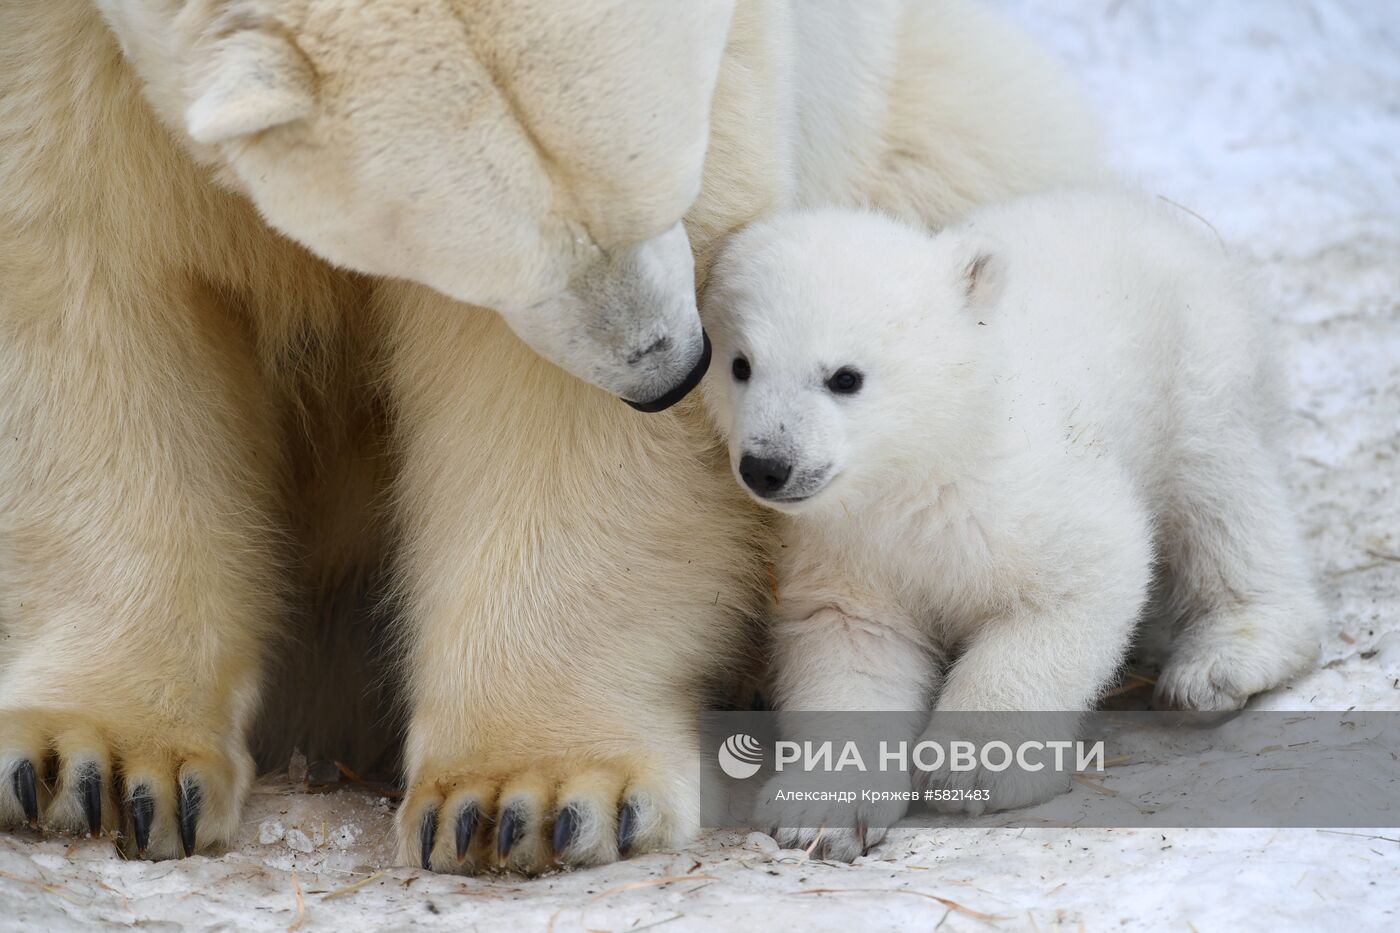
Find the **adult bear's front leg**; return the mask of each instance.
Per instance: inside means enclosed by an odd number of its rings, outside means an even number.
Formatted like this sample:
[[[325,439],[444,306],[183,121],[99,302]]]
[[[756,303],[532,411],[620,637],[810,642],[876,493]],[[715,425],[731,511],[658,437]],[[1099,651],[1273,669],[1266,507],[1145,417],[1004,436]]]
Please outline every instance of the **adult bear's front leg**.
[[[538,359],[491,313],[454,304],[414,287],[387,296],[397,311],[390,369],[403,462],[397,498],[403,537],[401,567],[409,628],[405,656],[412,709],[406,753],[409,792],[398,817],[401,859],[447,872],[495,867],[537,872],[553,864],[598,864],[629,853],[680,845],[697,831],[699,814],[696,721],[707,679],[730,663],[741,636],[740,619],[755,609],[765,588],[756,517],[729,480],[718,444],[686,414],[642,415]]]
[[[153,288],[125,290],[90,271],[85,278],[27,270],[0,292],[0,787],[0,829],[26,823],[94,835],[118,830],[130,854],[158,858],[182,855],[229,838],[254,771],[245,732],[256,705],[259,672],[276,601],[270,511],[278,470],[272,413],[243,334],[201,289],[152,274]]]

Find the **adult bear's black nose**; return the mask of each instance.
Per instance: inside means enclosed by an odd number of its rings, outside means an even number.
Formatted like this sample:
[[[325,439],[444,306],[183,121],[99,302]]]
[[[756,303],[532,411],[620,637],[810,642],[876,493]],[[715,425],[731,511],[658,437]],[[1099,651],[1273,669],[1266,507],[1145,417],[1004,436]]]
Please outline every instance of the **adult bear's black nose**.
[[[746,485],[758,495],[765,498],[773,496],[784,486],[791,474],[792,466],[787,461],[771,458],[762,458],[746,455],[741,458],[739,469],[740,475]]]
[[[636,410],[646,413],[660,412],[676,404],[698,385],[705,374],[711,362],[712,348],[708,334],[701,330],[702,346],[700,357],[687,375],[678,383],[660,396],[647,402],[638,402],[623,398],[624,402]],[[655,343],[637,354],[635,359],[629,359],[629,363],[635,363],[657,352],[669,348],[669,341],[662,340]]]

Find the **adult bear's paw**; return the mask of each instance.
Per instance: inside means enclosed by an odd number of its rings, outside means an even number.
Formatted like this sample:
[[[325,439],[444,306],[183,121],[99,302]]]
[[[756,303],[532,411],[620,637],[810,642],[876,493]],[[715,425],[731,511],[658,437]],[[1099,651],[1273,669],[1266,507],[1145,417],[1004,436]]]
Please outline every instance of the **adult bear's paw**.
[[[671,776],[642,755],[528,761],[519,763],[493,762],[487,757],[465,761],[460,767],[427,767],[410,788],[397,818],[401,862],[441,872],[470,873],[497,869],[535,874],[554,868],[599,865],[636,854],[675,847],[693,835],[698,818],[698,797],[690,783]]]
[[[55,832],[112,837],[130,857],[156,859],[177,858],[229,840],[253,774],[252,760],[240,746],[234,754],[214,743],[214,730],[201,725],[162,721],[141,710],[115,710],[109,701],[99,716],[72,710],[0,709],[0,830],[26,826]]]

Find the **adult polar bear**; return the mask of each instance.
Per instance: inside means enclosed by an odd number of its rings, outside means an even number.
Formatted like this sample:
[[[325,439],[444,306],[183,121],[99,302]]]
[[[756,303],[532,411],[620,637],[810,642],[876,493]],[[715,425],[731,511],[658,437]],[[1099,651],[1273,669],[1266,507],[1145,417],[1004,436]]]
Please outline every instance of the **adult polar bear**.
[[[991,15],[954,0],[696,3],[602,0],[564,4],[485,0],[12,0],[0,9],[0,602],[0,826],[35,821],[66,831],[121,830],[132,851],[161,858],[228,839],[254,770],[249,741],[318,739],[285,723],[316,703],[279,699],[253,729],[279,633],[302,626],[315,664],[335,672],[346,631],[323,632],[307,601],[358,588],[393,556],[408,719],[400,840],[403,859],[444,870],[596,863],[685,840],[698,824],[692,718],[712,677],[729,666],[764,598],[763,527],[728,479],[719,447],[691,404],[655,416],[634,413],[608,393],[645,403],[687,382],[700,351],[685,238],[701,275],[716,237],[791,203],[868,203],[937,226],[984,200],[1051,185],[1093,167],[1086,118],[1055,68]],[[319,688],[359,696],[363,674]],[[511,330],[544,354],[602,391],[533,355]]]

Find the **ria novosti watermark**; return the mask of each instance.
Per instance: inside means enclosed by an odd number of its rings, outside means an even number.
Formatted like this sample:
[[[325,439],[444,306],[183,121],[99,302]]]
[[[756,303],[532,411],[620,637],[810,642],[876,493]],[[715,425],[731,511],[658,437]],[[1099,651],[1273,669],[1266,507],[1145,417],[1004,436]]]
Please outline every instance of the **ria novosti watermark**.
[[[874,765],[868,764],[859,742],[777,740],[774,744],[774,771],[780,773],[795,767],[805,772],[820,771],[829,773],[882,771],[908,772],[914,770],[931,773],[947,769],[955,773],[982,770],[996,774],[1014,768],[1033,773],[1049,768],[1062,772],[1104,771],[1105,743],[1101,740],[1090,743],[1067,740],[1022,740],[1013,747],[1008,741],[992,740],[981,744],[968,740],[878,741]],[[720,745],[716,760],[725,774],[732,779],[746,779],[758,773],[763,764],[762,743],[746,733],[734,733]]]
[[[911,823],[1016,826],[1233,826],[1400,827],[1400,712],[1247,712],[1223,715],[1156,713],[973,713],[731,712],[706,714],[701,723],[702,818],[707,827],[868,826],[874,804],[885,817]]]

